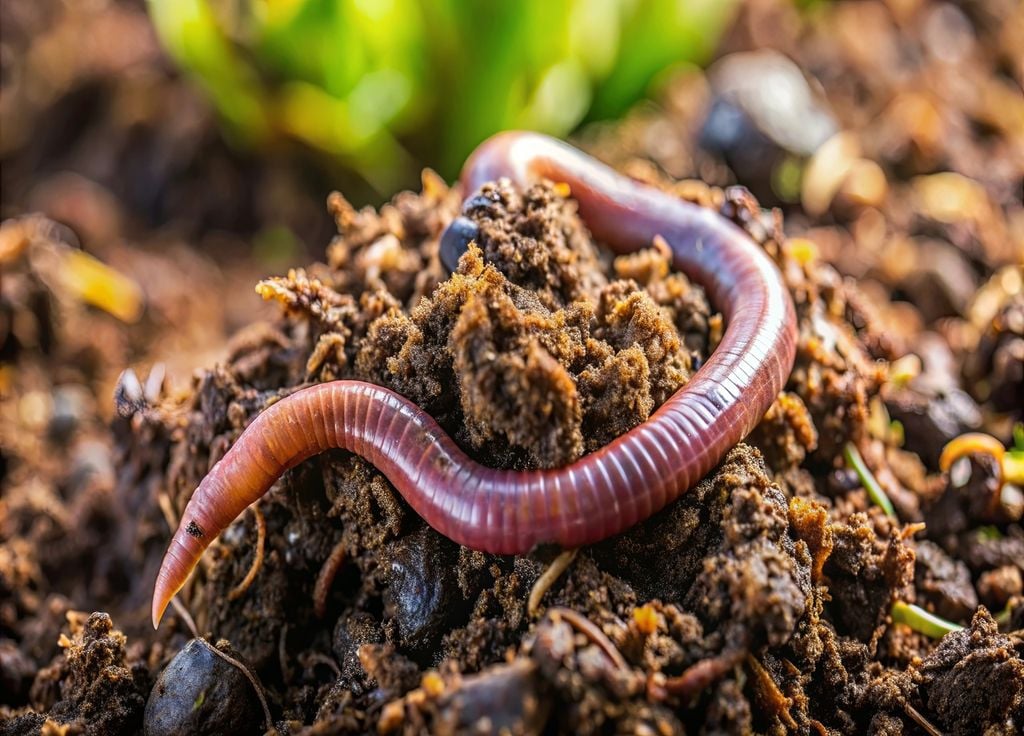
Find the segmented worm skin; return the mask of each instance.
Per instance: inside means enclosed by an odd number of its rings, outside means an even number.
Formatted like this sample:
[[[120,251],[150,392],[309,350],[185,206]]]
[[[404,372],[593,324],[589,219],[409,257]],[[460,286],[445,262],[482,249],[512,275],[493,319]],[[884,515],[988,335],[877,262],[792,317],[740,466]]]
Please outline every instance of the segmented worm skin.
[[[418,514],[440,533],[467,547],[494,553],[525,553],[540,542],[575,547],[609,537],[654,514],[693,485],[753,429],[786,382],[795,356],[796,328],[793,304],[775,264],[737,227],[715,213],[626,178],[566,144],[535,133],[503,133],[482,144],[468,162],[461,177],[465,192],[471,193],[484,183],[506,176],[521,186],[542,178],[568,183],[583,219],[596,237],[623,253],[647,246],[659,234],[672,249],[674,267],[702,285],[728,322],[721,344],[689,382],[644,422],[597,451],[559,469],[520,471],[488,469],[469,458],[428,414],[407,399],[383,387],[357,381],[336,381],[306,388],[270,406],[256,418],[193,493],[157,576],[152,611],[155,626],[172,596],[180,589],[208,544],[245,509],[264,494],[285,470],[328,448],[342,448],[363,457],[381,471]]]

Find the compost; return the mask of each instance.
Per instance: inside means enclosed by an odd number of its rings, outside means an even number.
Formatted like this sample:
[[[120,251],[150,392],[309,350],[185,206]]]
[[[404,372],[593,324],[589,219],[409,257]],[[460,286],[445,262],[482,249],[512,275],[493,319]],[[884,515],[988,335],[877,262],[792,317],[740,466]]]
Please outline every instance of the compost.
[[[137,148],[111,145],[118,120],[81,107],[85,87],[116,99],[136,93],[123,68],[141,65],[184,101],[193,93],[169,74],[132,6],[103,9],[107,32],[140,29],[131,59],[92,57],[63,97],[0,110],[23,127],[76,108],[86,120],[79,135],[5,151],[0,304],[0,733],[565,734],[637,733],[1011,734],[1024,725],[1024,496],[997,460],[962,435],[983,431],[1012,449],[1015,423],[1024,420],[1024,225],[1020,46],[1024,45],[1024,7],[1007,3],[831,3],[804,14],[783,3],[757,2],[743,10],[714,65],[680,73],[658,99],[619,122],[586,126],[574,143],[623,172],[736,223],[777,264],[796,308],[798,340],[794,371],[759,425],[697,485],[659,513],[617,536],[572,552],[546,545],[520,556],[491,555],[457,546],[424,523],[371,464],[341,450],[326,452],[292,469],[212,545],[156,632],[150,624],[151,593],[162,555],[194,489],[258,413],[301,388],[338,379],[358,379],[389,388],[421,406],[475,460],[491,468],[527,470],[570,464],[644,422],[709,359],[727,327],[717,306],[672,263],[659,238],[632,255],[616,255],[587,231],[571,192],[557,182],[487,184],[487,204],[470,210],[475,244],[442,254],[441,234],[463,210],[461,193],[427,170],[420,191],[401,192],[379,208],[353,206],[339,191],[326,198],[335,233],[300,269],[246,256],[235,241],[206,256],[212,233],[260,231],[260,187],[300,202],[314,201],[320,185],[281,172],[261,181],[212,134],[214,120],[197,109],[192,136],[176,135],[159,107],[136,111],[134,136],[191,165],[141,173]],[[790,110],[764,109],[760,95],[784,88],[795,102]],[[947,472],[939,464],[951,440],[967,448]],[[138,178],[134,187],[101,175],[116,169]],[[304,232],[327,241],[314,211]],[[58,172],[93,165],[92,179]]]

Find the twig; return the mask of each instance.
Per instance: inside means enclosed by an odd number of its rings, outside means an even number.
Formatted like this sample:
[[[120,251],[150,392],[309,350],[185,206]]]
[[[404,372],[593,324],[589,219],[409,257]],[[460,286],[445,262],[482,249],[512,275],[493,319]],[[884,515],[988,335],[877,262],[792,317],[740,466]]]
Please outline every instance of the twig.
[[[166,492],[161,491],[157,497],[159,507],[172,534],[175,532],[178,526],[178,520],[173,508],[169,497]]]
[[[932,724],[908,702],[904,702],[904,708],[907,714],[923,729],[931,736],[943,736],[943,733]]]
[[[257,542],[253,561],[248,572],[241,582],[229,592],[227,597],[229,601],[237,600],[247,591],[257,576],[263,564],[266,532],[266,525],[264,516],[257,505],[250,506],[255,518],[257,530]]]
[[[600,628],[586,617],[571,609],[563,607],[555,607],[548,610],[548,616],[554,619],[560,618],[564,620],[578,631],[583,634],[593,643],[600,648],[616,667],[621,670],[629,670],[629,666],[621,653]]]
[[[346,551],[342,540],[339,540],[324,563],[316,579],[313,594],[314,613],[319,620],[325,615],[328,596],[332,582],[346,557]]]
[[[574,559],[578,551],[578,548],[564,551],[558,555],[541,575],[534,584],[529,595],[527,605],[528,617],[533,618],[537,615],[542,599],[545,594],[565,571]]]
[[[279,635],[277,651],[279,660],[279,664],[283,678],[286,682],[290,680],[291,676],[290,668],[288,667],[287,656],[287,636],[289,625],[286,621],[282,627]]]

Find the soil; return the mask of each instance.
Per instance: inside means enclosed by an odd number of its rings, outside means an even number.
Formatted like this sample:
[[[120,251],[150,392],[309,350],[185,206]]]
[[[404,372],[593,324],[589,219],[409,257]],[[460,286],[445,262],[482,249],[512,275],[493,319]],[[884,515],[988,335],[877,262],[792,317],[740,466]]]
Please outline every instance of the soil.
[[[153,579],[172,529],[195,486],[263,407],[311,383],[353,377],[391,387],[427,409],[472,457],[494,468],[554,467],[573,461],[647,419],[714,351],[725,325],[701,288],[671,270],[660,243],[620,258],[590,237],[571,200],[549,182],[521,191],[496,181],[464,208],[479,234],[450,273],[439,253],[439,235],[461,209],[460,195],[427,170],[421,192],[402,192],[379,208],[354,206],[337,191],[326,202],[337,232],[319,258],[291,272],[241,245],[276,221],[257,201],[295,202],[295,231],[317,238],[316,182],[249,178],[260,167],[218,142],[209,113],[159,56],[137,5],[58,6],[19,15],[3,44],[38,47],[30,31],[48,24],[53,40],[8,78],[32,78],[72,24],[139,30],[132,58],[81,57],[51,93],[0,105],[4,125],[49,127],[74,108],[82,130],[49,148],[31,136],[3,151],[5,223],[0,231],[0,725],[0,733],[620,733],[1011,734],[1024,725],[1024,502],[988,456],[974,455],[947,474],[937,467],[942,446],[965,431],[986,431],[1009,445],[1014,422],[1024,421],[1024,67],[1024,10],[1018,3],[836,2],[797,11],[787,3],[759,0],[745,7],[712,67],[679,73],[658,98],[621,121],[587,127],[575,142],[622,170],[736,221],[778,263],[797,306],[800,338],[793,375],[757,429],[694,488],[659,514],[616,537],[580,550],[545,591],[543,572],[568,560],[555,548],[507,558],[462,549],[427,527],[371,465],[344,451],[327,452],[291,470],[214,544],[157,632],[147,623]],[[140,76],[159,88],[133,120],[139,146],[123,149],[109,106],[139,91]],[[892,620],[895,602],[913,603],[964,628],[936,640]],[[98,161],[135,162],[161,195],[156,216]],[[852,444],[893,504],[893,517],[874,503],[843,455]],[[177,117],[160,113],[169,98],[189,102],[191,133],[171,135]],[[143,167],[154,146],[187,167]],[[758,100],[783,89],[793,105],[769,111]],[[82,107],[100,89],[108,106]]]

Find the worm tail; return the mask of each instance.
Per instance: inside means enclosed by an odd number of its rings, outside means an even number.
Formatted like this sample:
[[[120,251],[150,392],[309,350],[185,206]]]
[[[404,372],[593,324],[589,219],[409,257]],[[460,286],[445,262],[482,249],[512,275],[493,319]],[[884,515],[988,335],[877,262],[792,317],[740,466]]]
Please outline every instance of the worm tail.
[[[188,503],[166,553],[156,580],[152,605],[153,626],[157,626],[171,598],[180,590],[207,547],[241,512],[265,493],[290,463],[282,462],[285,449],[281,444],[286,438],[283,433],[276,436],[271,430],[288,408],[284,403],[273,406],[257,418],[229,451],[200,483]]]
[[[250,505],[262,497],[285,471],[312,456],[331,448],[348,449],[366,458],[404,488],[429,462],[427,457],[454,450],[464,463],[471,463],[444,434],[431,417],[400,396],[384,388],[356,381],[340,381],[308,387],[278,402],[259,414],[199,485],[187,505],[158,572],[152,604],[152,621],[156,628],[171,598],[179,591],[211,542]],[[402,426],[417,425],[407,442],[395,442],[396,432]],[[436,443],[439,436],[448,442]]]

